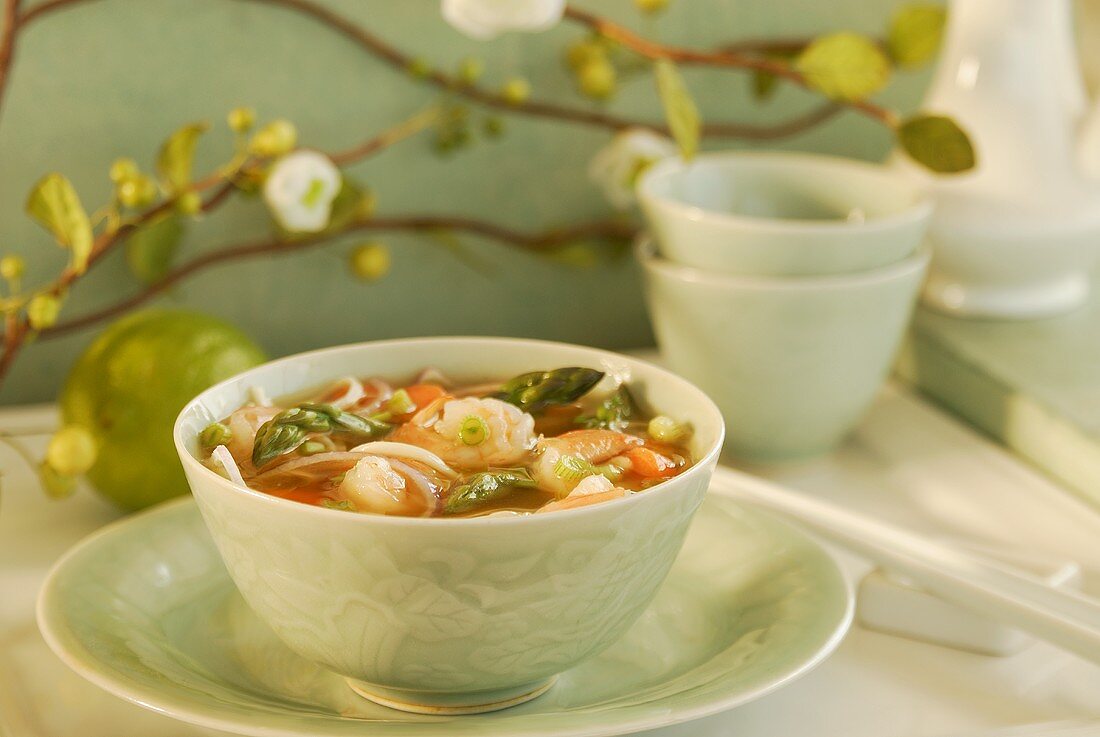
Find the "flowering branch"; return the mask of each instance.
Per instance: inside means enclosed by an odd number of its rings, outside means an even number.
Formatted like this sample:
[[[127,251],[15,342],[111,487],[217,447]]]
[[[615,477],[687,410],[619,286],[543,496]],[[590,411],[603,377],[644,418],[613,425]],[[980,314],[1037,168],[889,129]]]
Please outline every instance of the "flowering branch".
[[[124,313],[143,304],[177,284],[206,269],[221,264],[266,255],[283,255],[322,246],[339,237],[358,232],[391,232],[402,231],[425,232],[458,231],[493,239],[530,251],[545,251],[582,238],[591,238],[614,241],[628,240],[636,234],[636,228],[625,223],[607,220],[587,222],[537,233],[526,233],[485,221],[455,216],[416,215],[375,218],[352,223],[344,227],[294,239],[272,238],[230,246],[203,254],[181,265],[138,293],[96,311],[62,322],[40,331],[41,339],[63,336]]]
[[[165,199],[137,215],[117,228],[103,231],[94,240],[84,267],[78,269],[71,264],[65,267],[58,277],[39,292],[56,298],[63,296],[74,283],[137,230],[173,210],[183,193],[176,197]],[[362,159],[423,130],[434,122],[439,114],[434,108],[430,108],[352,147],[329,155],[332,160],[346,165]],[[5,314],[5,327],[0,355],[0,385],[32,330],[28,314],[20,315],[13,311]],[[235,189],[234,173],[216,172],[192,184],[187,191],[196,193],[211,192],[199,205],[199,212],[207,213],[226,201]],[[243,170],[253,160],[246,160],[241,166]]]
[[[572,6],[565,6],[564,17],[589,28],[594,32],[623,46],[651,60],[666,60],[683,64],[735,68],[765,73],[808,89],[813,88],[805,76],[789,64],[757,54],[731,49],[715,51],[705,51],[663,44],[647,39],[608,19]],[[892,128],[897,127],[899,120],[898,115],[890,109],[862,100],[843,100],[843,104]]]
[[[470,100],[488,108],[537,117],[547,118],[619,131],[631,128],[644,128],[670,136],[669,127],[663,123],[614,115],[595,110],[573,107],[531,99],[520,101],[509,99],[506,95],[478,87],[436,69],[418,72],[417,77],[426,83]],[[406,72],[415,67],[419,60],[382,40],[354,22],[311,0],[237,0],[287,8],[307,16],[339,33],[365,51],[400,71]],[[788,137],[816,126],[836,115],[843,108],[833,103],[827,102],[810,111],[773,124],[755,124],[735,122],[708,122],[701,127],[701,134],[708,137],[753,140],[774,140]],[[48,14],[72,6],[97,0],[48,0],[22,13],[18,24],[22,27]],[[0,92],[2,92],[2,75],[0,75]]]

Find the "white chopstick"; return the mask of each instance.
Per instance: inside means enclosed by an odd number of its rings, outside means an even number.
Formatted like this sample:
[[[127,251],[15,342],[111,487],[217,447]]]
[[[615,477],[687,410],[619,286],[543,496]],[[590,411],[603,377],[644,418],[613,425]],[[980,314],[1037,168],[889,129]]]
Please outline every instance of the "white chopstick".
[[[947,600],[993,617],[1100,664],[1100,602],[1075,592],[1055,589],[1039,579],[993,561],[981,560],[903,529],[870,518],[791,490],[757,477],[721,467],[715,473],[711,490],[795,520],[823,536],[917,582],[928,590]]]

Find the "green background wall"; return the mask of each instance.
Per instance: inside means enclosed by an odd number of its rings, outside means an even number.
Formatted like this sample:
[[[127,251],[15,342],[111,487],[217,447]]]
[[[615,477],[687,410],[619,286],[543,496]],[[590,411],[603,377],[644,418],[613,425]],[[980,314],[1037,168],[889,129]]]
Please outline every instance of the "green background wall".
[[[46,17],[23,33],[0,127],[0,248],[27,256],[32,282],[52,276],[66,255],[21,213],[26,192],[42,173],[56,169],[70,176],[86,204],[99,204],[108,196],[107,167],[117,156],[130,155],[148,167],[161,138],[184,122],[207,118],[220,126],[203,144],[199,170],[228,159],[230,142],[222,123],[226,110],[247,103],[267,118],[284,115],[299,124],[303,144],[336,150],[389,125],[436,99],[438,92],[388,68],[333,32],[291,11],[238,0],[98,0]],[[635,267],[624,257],[583,271],[471,238],[463,238],[491,268],[489,276],[470,269],[431,238],[397,235],[384,239],[393,247],[394,267],[387,279],[370,285],[355,282],[343,265],[354,238],[300,255],[239,263],[206,271],[157,303],[190,306],[227,318],[257,338],[273,356],[330,344],[384,337],[470,333],[534,336],[620,348],[652,342]],[[530,231],[609,213],[602,197],[584,174],[590,155],[609,138],[605,130],[512,115],[502,141],[481,143],[441,161],[423,138],[406,143],[353,168],[354,175],[375,188],[381,213],[468,214]],[[487,58],[486,85],[520,73],[531,79],[535,95],[582,105],[559,61],[562,44],[582,31],[568,24],[542,35],[513,34],[483,45],[466,39],[440,21],[437,0],[326,0],[329,7],[358,20],[400,47],[447,68],[469,53]],[[625,21],[664,41],[704,46],[747,36],[812,34],[841,27],[879,33],[895,4],[889,0],[674,0],[668,12],[656,20],[641,19],[630,1],[589,2],[582,5]],[[763,121],[788,116],[817,103],[799,90],[786,89],[763,105],[752,102],[744,75],[691,70],[687,77],[707,118]],[[33,344],[25,350],[0,394],[0,404],[51,399],[75,354],[92,339],[97,329],[70,337]],[[884,132],[856,115],[844,114],[818,129],[770,146],[879,158],[890,145]],[[192,228],[184,248],[190,254],[266,232],[270,226],[259,202],[235,202]],[[65,308],[69,317],[137,290],[119,253],[78,284]],[[625,82],[609,110],[655,118],[659,115],[648,75]],[[881,100],[908,109],[914,106],[928,77],[924,72],[899,76]],[[708,140],[707,148],[746,146],[745,142]]]

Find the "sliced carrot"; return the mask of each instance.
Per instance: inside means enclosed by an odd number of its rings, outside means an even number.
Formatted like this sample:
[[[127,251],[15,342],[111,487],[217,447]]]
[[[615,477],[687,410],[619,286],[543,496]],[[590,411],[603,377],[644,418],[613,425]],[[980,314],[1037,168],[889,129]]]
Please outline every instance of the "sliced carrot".
[[[631,462],[631,472],[646,478],[655,478],[671,476],[677,474],[677,464],[672,460],[645,447],[635,447],[623,453]]]
[[[403,388],[414,405],[413,409],[405,413],[393,415],[393,419],[399,422],[403,421],[411,417],[415,413],[446,394],[446,392],[441,386],[434,384],[414,384]]]

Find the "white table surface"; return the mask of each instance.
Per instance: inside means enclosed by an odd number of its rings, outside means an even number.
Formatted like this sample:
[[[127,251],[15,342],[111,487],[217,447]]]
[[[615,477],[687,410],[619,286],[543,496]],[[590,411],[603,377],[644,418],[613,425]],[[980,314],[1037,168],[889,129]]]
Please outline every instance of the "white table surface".
[[[649,733],[653,737],[795,737],[903,737],[986,735],[1100,736],[1100,668],[1041,643],[1011,658],[989,658],[867,631],[856,625],[836,654],[814,672],[778,692],[723,715]],[[800,465],[756,470],[783,483],[928,534],[1019,546],[1075,559],[1085,567],[1085,591],[1100,593],[1100,511],[1086,506],[969,429],[897,387],[885,388],[869,416],[845,446],[830,456]],[[49,566],[68,546],[119,514],[85,488],[64,502],[46,499],[14,451],[0,446],[0,719],[1,737],[178,737],[212,734],[118,700],[70,673],[46,648],[33,621],[35,594]],[[40,453],[55,419],[51,407],[0,410],[0,430],[24,433],[28,446]],[[864,561],[839,553],[845,571],[856,581],[869,567]]]

